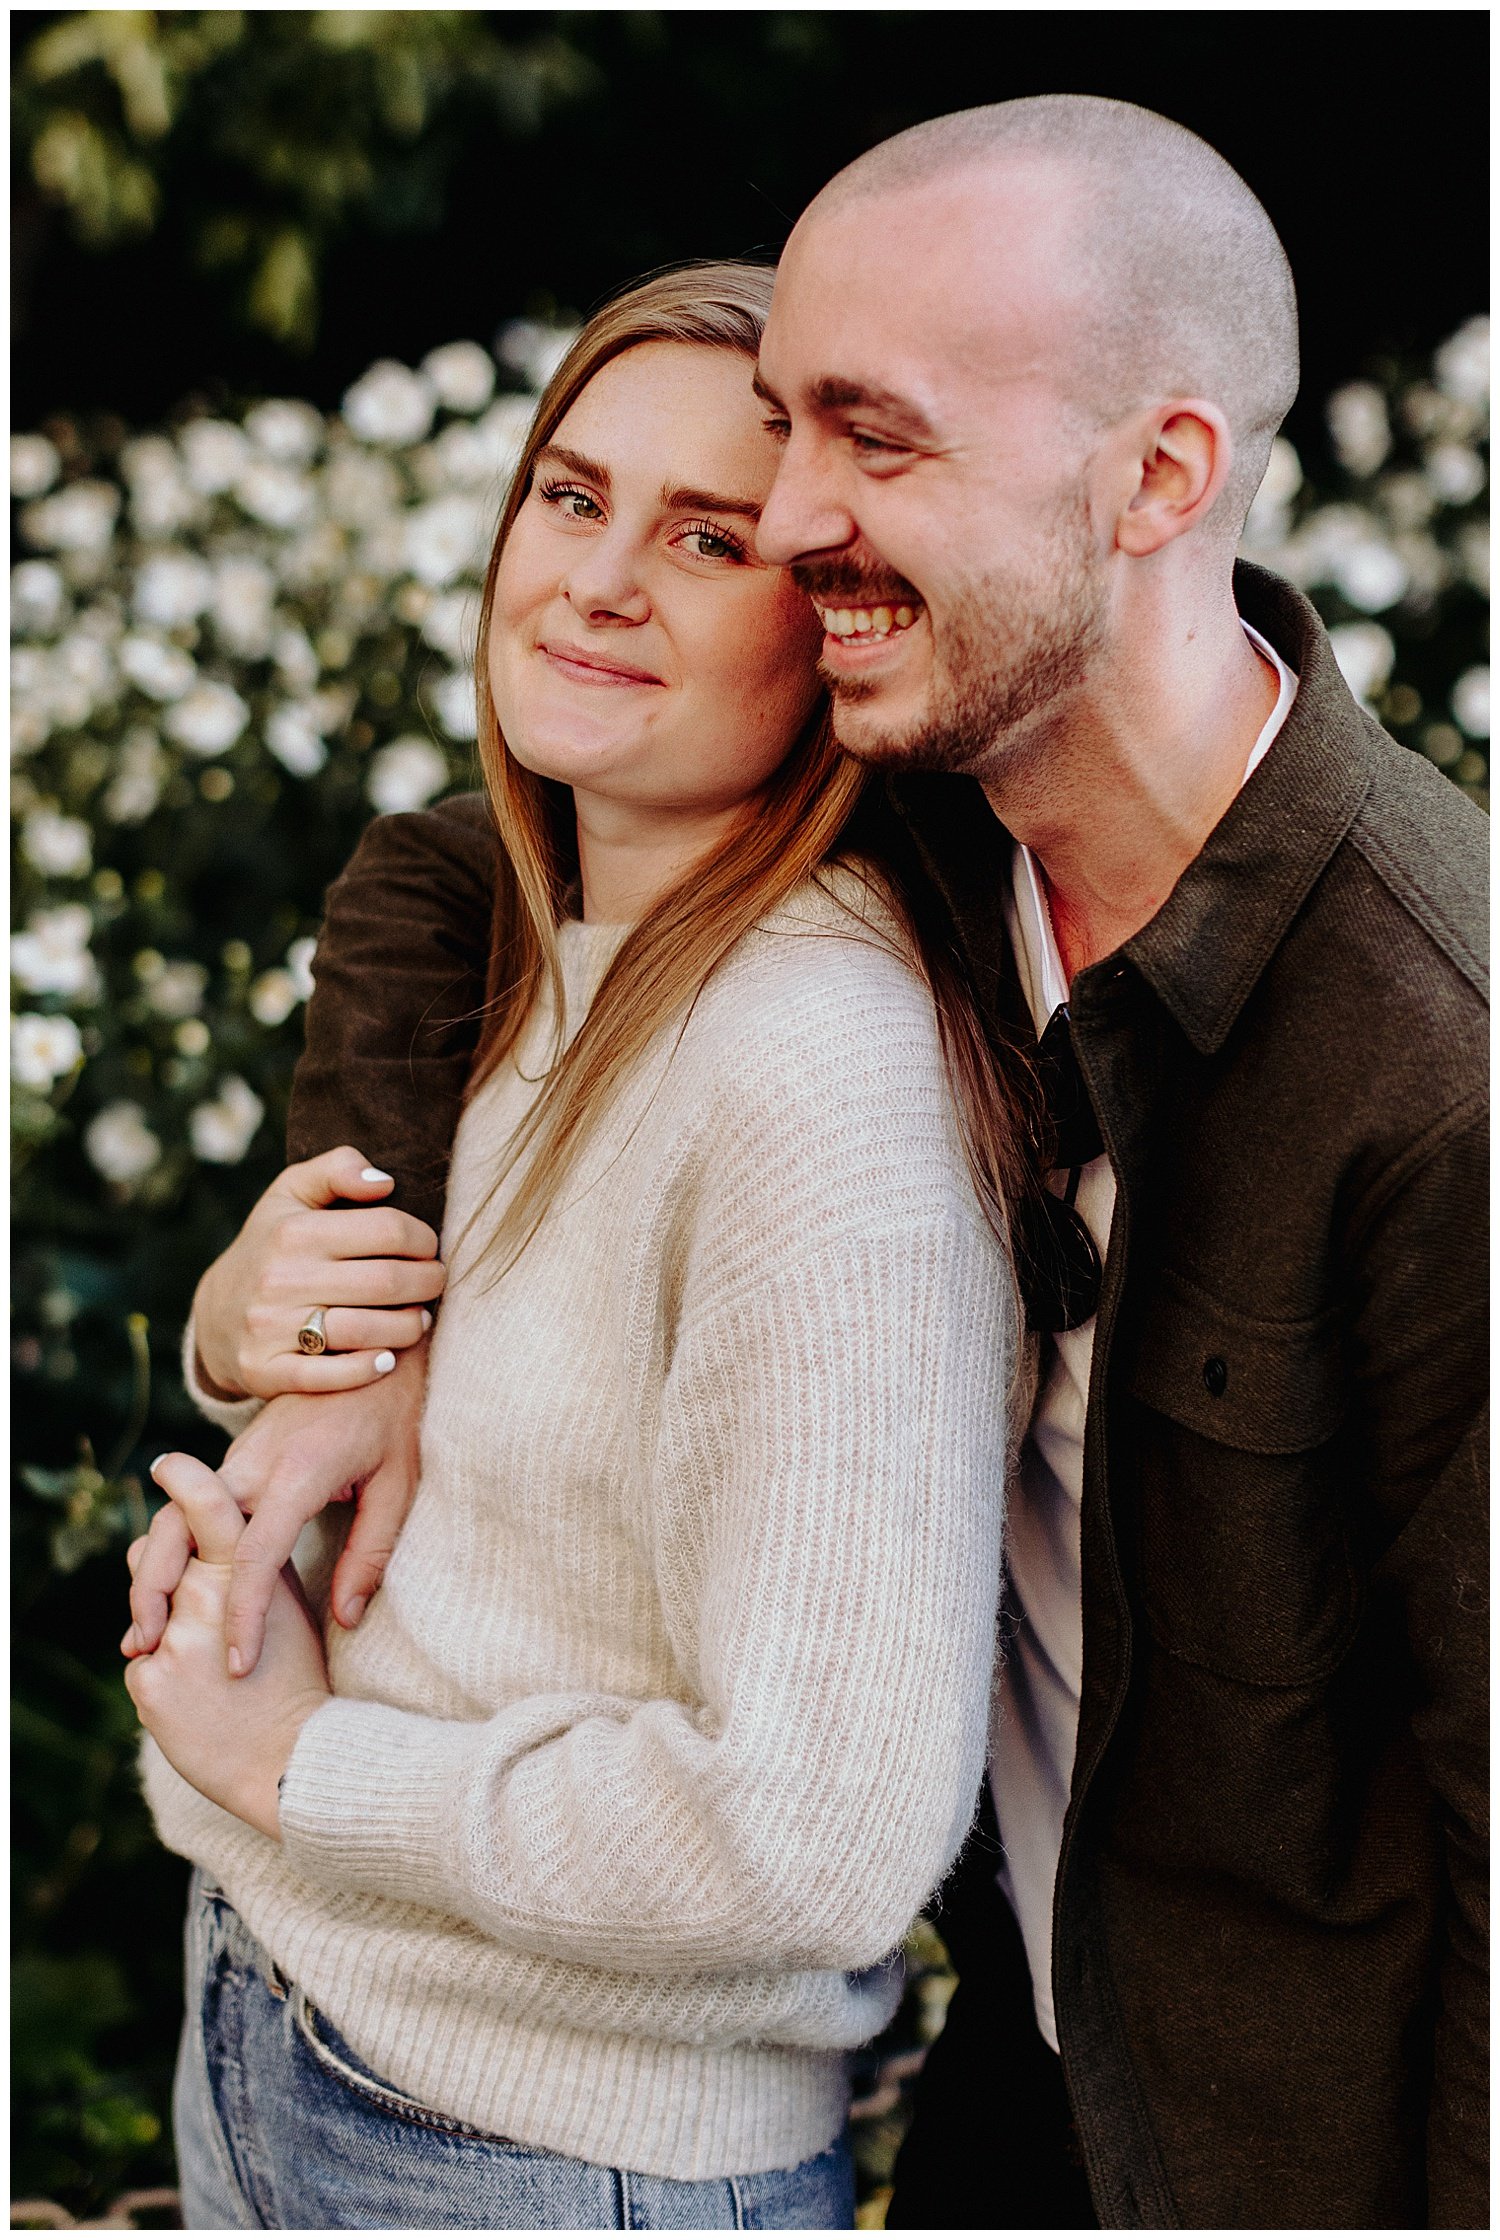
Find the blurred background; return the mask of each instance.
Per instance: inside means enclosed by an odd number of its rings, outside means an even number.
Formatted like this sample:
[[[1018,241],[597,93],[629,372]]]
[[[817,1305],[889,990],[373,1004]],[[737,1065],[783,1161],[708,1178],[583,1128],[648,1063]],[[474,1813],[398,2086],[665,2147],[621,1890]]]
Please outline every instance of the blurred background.
[[[156,1847],[133,1783],[134,1717],[118,1675],[126,1544],[149,1513],[145,1461],[173,1444],[215,1457],[222,1442],[188,1410],[174,1359],[193,1282],[276,1169],[322,895],[367,820],[475,783],[466,634],[490,528],[536,392],[576,320],[626,278],[690,254],[775,254],[802,205],[835,168],[883,136],[943,110],[1039,91],[1097,92],[1149,104],[1205,135],[1260,194],[1291,254],[1304,312],[1304,384],[1253,516],[1246,548],[1304,586],[1328,620],[1346,677],[1388,728],[1487,808],[1486,17],[1471,12],[344,11],[35,11],[12,14],[14,282],[12,671],[15,1534],[14,2184],[26,2222],[171,2222],[167,2093],[178,2018],[178,1941],[185,1871]],[[862,2222],[878,2223],[908,2079],[949,1988],[940,1943],[922,1929],[903,2015],[861,2072]]]

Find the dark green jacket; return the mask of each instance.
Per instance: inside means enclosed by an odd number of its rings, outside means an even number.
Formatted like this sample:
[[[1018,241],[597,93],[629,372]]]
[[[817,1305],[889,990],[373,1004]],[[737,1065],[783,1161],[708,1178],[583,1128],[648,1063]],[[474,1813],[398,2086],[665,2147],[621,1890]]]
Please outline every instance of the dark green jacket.
[[[1101,2223],[1126,2226],[1486,2225],[1486,1699],[1486,820],[1435,770],[1388,738],[1351,700],[1312,608],[1271,576],[1242,569],[1240,607],[1300,674],[1299,694],[1277,742],[1150,925],[1073,984],[1074,1039],[1118,1182],[1088,1408],[1082,1526],[1085,1667],[1077,1763],[1059,1873],[1053,1985],[1065,2072]],[[435,1223],[483,978],[494,855],[482,808],[473,800],[374,824],[331,899],[290,1132],[295,1157],[348,1139],[400,1177],[404,1203]],[[921,777],[891,789],[955,918],[983,1001],[1005,1019],[1022,1016],[1000,912],[1011,844],[970,781]]]

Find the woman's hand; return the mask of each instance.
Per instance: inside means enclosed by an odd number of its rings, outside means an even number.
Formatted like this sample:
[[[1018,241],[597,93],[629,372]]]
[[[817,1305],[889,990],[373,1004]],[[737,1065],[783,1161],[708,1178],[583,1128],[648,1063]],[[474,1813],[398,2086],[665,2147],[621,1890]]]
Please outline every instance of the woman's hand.
[[[370,1384],[391,1369],[393,1355],[415,1344],[431,1324],[425,1304],[440,1296],[446,1278],[430,1226],[390,1206],[335,1206],[336,1199],[375,1200],[392,1188],[392,1178],[369,1166],[358,1151],[346,1146],[285,1169],[252,1209],[239,1234],[199,1280],[193,1310],[200,1370],[206,1386],[223,1398],[337,1391]],[[308,1356],[298,1348],[297,1333],[318,1306],[326,1309],[326,1352]]]
[[[250,1674],[260,1655],[267,1611],[303,1526],[331,1502],[352,1497],[358,1507],[331,1581],[332,1610],[339,1623],[352,1629],[378,1587],[418,1485],[420,1421],[425,1390],[428,1347],[423,1343],[402,1353],[395,1370],[374,1388],[321,1396],[286,1395],[273,1400],[231,1446],[218,1473],[218,1483],[251,1520],[233,1546],[225,1628],[228,1672]],[[192,1545],[187,1511],[170,1499],[130,1550],[132,1625],[121,1646],[128,1658],[154,1652],[167,1624],[168,1607],[188,1564]]]
[[[183,1574],[159,1648],[127,1665],[125,1679],[141,1720],[176,1770],[202,1794],[275,1840],[280,1837],[278,1787],[303,1724],[331,1697],[321,1643],[307,1608],[284,1578],[279,1578],[267,1613],[265,1651],[253,1676],[231,1679],[225,1661],[224,1628],[235,1550],[246,1528],[237,1503],[205,1465],[184,1454],[172,1454],[153,1464],[153,1475],[182,1513],[198,1552]]]

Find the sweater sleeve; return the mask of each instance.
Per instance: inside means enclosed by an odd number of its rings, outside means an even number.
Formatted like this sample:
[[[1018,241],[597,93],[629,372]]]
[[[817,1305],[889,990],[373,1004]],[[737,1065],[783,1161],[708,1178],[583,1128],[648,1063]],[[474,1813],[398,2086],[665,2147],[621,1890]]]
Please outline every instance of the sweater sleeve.
[[[943,1110],[933,1042],[917,1121],[901,1108],[903,1068],[867,1061],[854,1091],[837,1081],[839,1052],[786,1051],[788,1068],[727,1118],[690,1248],[676,1341],[647,1440],[660,1605],[685,1681],[683,1701],[561,1694],[520,1700],[484,1722],[446,1723],[363,1701],[334,1699],[302,1729],[283,1790],[282,1831],[291,1865],[328,1886],[421,1901],[522,1950],[626,1969],[862,1968],[890,1952],[963,1840],[982,1770],[999,1579],[1007,1393],[1017,1323],[1003,1257],[975,1207]],[[839,1026],[859,1043],[875,1022],[846,1014]]]

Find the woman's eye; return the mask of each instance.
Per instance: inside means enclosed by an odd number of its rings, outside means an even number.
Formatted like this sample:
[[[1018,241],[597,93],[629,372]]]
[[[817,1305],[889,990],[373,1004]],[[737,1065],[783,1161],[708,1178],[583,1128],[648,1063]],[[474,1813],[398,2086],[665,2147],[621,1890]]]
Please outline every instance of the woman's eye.
[[[568,518],[580,520],[603,519],[603,509],[589,492],[576,486],[542,483],[540,493],[545,502]]]
[[[693,556],[713,560],[744,560],[747,556],[747,547],[738,539],[721,530],[706,524],[694,524],[679,533],[679,541]]]

